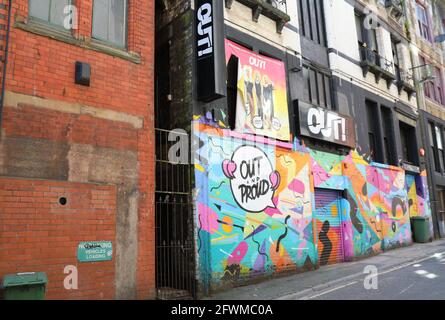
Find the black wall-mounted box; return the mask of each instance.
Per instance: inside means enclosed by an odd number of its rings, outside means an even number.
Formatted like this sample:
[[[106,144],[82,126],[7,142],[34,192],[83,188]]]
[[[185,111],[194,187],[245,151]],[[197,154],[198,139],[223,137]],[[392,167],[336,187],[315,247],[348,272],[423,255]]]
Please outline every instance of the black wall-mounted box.
[[[90,64],[83,62],[79,62],[78,60],[75,64],[75,83],[80,85],[89,86],[90,86],[91,69]]]

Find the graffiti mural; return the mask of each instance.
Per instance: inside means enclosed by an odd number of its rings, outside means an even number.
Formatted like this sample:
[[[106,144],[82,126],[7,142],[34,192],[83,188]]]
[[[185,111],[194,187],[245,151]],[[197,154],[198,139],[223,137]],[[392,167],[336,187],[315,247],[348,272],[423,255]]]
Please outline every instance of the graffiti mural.
[[[198,153],[198,158],[195,165],[197,194],[198,242],[200,259],[202,254],[207,257],[202,261],[210,271],[210,281],[216,285],[220,282],[232,282],[262,274],[268,274],[315,265],[317,259],[313,238],[309,155],[287,150],[276,145],[270,145],[248,141],[232,136],[233,132],[226,130],[219,130],[217,135],[208,133],[209,127],[200,124],[199,139],[206,142]]]
[[[425,216],[431,216],[431,209],[430,204],[429,193],[427,183],[427,175],[426,171],[422,171],[419,175],[406,174],[406,188],[408,196],[409,213],[410,217]],[[433,222],[430,218],[430,234],[434,234],[433,227]]]
[[[263,212],[268,208],[276,208],[273,201],[274,193],[280,184],[280,175],[278,171],[274,170],[272,165],[268,157],[260,148],[253,146],[242,146],[233,153],[231,160],[224,160],[222,164],[223,168],[223,172],[226,177],[230,179],[231,192],[235,200],[239,207],[247,212]]]
[[[232,283],[239,283],[257,276],[310,268],[322,264],[338,262],[372,254],[411,243],[410,214],[431,215],[428,203],[428,193],[424,174],[411,179],[401,168],[366,162],[355,150],[346,155],[340,155],[310,150],[296,140],[293,144],[274,141],[256,136],[245,135],[224,129],[217,129],[199,122],[194,122],[194,130],[199,146],[194,158],[195,164],[197,244],[201,279],[213,288]],[[340,194],[337,201],[316,206],[315,190],[334,190]],[[320,219],[315,212],[325,210],[329,217]]]

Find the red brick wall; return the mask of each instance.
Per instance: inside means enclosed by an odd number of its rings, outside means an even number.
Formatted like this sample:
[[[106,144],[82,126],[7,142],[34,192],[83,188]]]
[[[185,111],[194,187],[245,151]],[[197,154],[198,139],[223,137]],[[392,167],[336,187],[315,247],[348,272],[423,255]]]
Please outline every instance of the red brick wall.
[[[70,44],[43,36],[14,27],[15,22],[26,22],[28,18],[28,0],[13,0],[9,58],[6,79],[6,91],[70,103],[76,103],[102,109],[106,109],[143,118],[143,127],[137,130],[128,123],[102,119],[86,114],[79,115],[60,112],[30,105],[20,105],[16,107],[5,105],[2,132],[2,139],[13,138],[33,139],[82,144],[111,149],[136,152],[138,160],[138,186],[139,190],[138,227],[137,297],[141,299],[153,298],[155,293],[154,240],[154,103],[154,22],[155,0],[131,0],[128,19],[128,52],[138,54],[142,60],[140,64],[116,57],[109,54]],[[74,38],[90,40],[91,33],[92,0],[74,0],[79,10],[79,30],[73,32]],[[77,60],[91,64],[91,87],[80,86],[74,83],[74,65]],[[2,168],[0,144],[0,176],[9,177]],[[7,0],[0,0],[0,4],[7,4]],[[1,252],[2,257],[10,257]],[[4,271],[0,269],[0,279]],[[4,245],[2,237],[0,245]],[[84,298],[90,297],[86,293]]]
[[[114,278],[115,272],[114,261],[107,262],[79,263],[77,259],[77,246],[80,241],[112,241],[115,248],[116,191],[114,186],[102,186],[98,185],[37,180],[0,179],[0,275],[21,272],[44,272],[48,275],[47,299],[114,299]],[[64,268],[69,265],[78,267],[78,290],[65,290],[63,283],[65,277]],[[67,202],[64,206],[59,203],[59,197],[66,197]]]
[[[113,56],[48,38],[13,27],[10,36],[10,47],[7,78],[7,89],[16,92],[68,102],[73,102],[125,112],[136,115],[147,116],[152,107],[153,99],[153,76],[154,32],[153,28],[154,0],[136,0],[130,2],[128,33],[128,51],[140,54],[142,61],[140,65]],[[91,38],[92,0],[78,0],[79,10],[80,29],[75,33],[86,38]],[[87,87],[74,84],[74,65],[76,61],[91,63],[91,86]],[[13,4],[12,17],[16,16],[16,20],[28,20],[28,0],[15,0]]]
[[[50,110],[43,110],[40,108],[36,108],[31,105],[19,105],[18,108],[5,108],[3,131],[8,137],[23,137],[39,139],[48,139],[54,141],[63,141],[82,144],[91,144],[99,147],[112,148],[118,150],[127,150],[138,151],[138,131],[130,124],[95,118],[89,115],[68,114]]]

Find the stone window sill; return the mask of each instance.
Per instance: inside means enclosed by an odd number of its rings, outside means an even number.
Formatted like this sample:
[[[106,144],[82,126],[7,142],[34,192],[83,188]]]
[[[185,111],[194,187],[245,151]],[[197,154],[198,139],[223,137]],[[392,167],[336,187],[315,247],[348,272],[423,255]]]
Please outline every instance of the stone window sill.
[[[141,64],[141,58],[139,54],[130,52],[125,50],[110,46],[93,39],[83,40],[85,39],[76,39],[70,32],[63,29],[52,26],[48,24],[38,22],[31,19],[27,21],[17,21],[14,23],[14,27],[25,31],[66,43],[72,45],[99,52],[116,57],[138,64]]]

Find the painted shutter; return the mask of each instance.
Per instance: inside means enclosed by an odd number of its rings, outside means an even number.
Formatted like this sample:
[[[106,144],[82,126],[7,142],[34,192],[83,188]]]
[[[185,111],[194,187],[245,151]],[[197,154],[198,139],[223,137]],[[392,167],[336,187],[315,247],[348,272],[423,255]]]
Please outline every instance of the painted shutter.
[[[320,265],[333,264],[341,262],[344,260],[341,217],[341,212],[340,201],[341,195],[339,191],[322,189],[315,189],[315,214],[318,237],[318,253]]]

